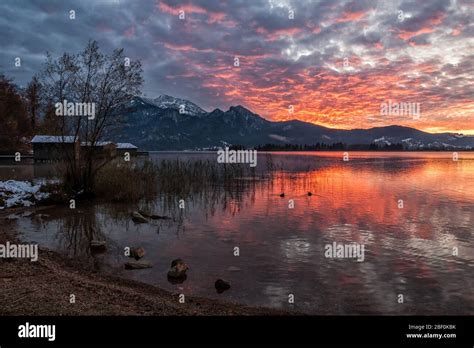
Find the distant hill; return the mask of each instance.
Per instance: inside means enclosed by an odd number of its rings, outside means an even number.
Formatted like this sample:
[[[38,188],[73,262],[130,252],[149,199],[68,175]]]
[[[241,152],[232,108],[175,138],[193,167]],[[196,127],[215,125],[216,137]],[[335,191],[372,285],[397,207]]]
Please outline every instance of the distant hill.
[[[313,144],[320,143],[331,144],[341,142],[347,144],[368,144],[375,143],[380,145],[401,143],[408,149],[438,148],[443,149],[474,149],[474,137],[451,133],[433,134],[402,126],[390,126],[367,129],[342,130],[328,128],[297,120],[278,122],[269,121],[241,106],[232,106],[226,111],[216,109],[211,112],[207,112],[195,104],[186,100],[164,95],[154,99],[135,97],[127,107],[124,119],[114,136],[115,141],[133,143],[143,150],[190,150],[232,145],[254,146],[271,143],[279,145],[290,144]]]

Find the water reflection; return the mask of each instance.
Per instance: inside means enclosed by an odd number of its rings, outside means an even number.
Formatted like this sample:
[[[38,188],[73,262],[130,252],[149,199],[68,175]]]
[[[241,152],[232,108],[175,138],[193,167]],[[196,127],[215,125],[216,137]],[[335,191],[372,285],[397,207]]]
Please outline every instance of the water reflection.
[[[211,185],[204,188],[190,187],[176,195],[164,192],[152,203],[142,203],[136,206],[106,204],[80,207],[74,212],[66,208],[47,212],[51,216],[39,224],[33,219],[22,219],[18,222],[25,236],[88,262],[96,268],[160,286],[173,291],[179,290],[189,294],[227,299],[255,305],[264,305],[324,314],[364,314],[371,313],[404,314],[474,314],[474,302],[472,269],[474,265],[473,231],[474,205],[474,155],[455,162],[448,157],[421,154],[417,156],[354,155],[350,162],[343,163],[339,154],[319,156],[304,154],[274,155],[272,173],[257,172],[254,179],[242,178],[229,185]],[[348,259],[328,259],[324,257],[324,245],[335,242],[365,244],[365,262]],[[125,246],[143,246],[147,252],[146,258],[154,264],[154,268],[136,271],[123,271],[123,263],[129,260],[122,253]],[[187,280],[181,284],[169,284],[166,275],[171,259],[183,258],[190,267]],[[145,209],[171,218],[138,225],[130,220],[130,211]],[[104,255],[93,255],[88,247],[92,239],[107,239],[108,249]],[[213,285],[217,277],[231,282],[231,289],[220,296],[216,294]],[[295,304],[288,304],[288,294],[295,295]],[[397,302],[398,294],[404,294],[404,305]],[[185,209],[179,209],[179,199],[185,199]],[[234,256],[234,247],[239,247],[240,255]],[[294,200],[294,208],[289,208],[289,200]]]

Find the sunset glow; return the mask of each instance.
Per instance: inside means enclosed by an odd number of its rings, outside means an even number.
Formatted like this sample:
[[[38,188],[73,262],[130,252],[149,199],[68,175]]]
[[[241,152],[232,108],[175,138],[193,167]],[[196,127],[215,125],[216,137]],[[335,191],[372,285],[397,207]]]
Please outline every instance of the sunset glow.
[[[118,1],[82,2],[77,7],[78,17],[73,24],[66,16],[58,17],[59,12],[69,10],[59,3],[54,6],[39,3],[33,7],[40,14],[27,22],[23,12],[15,11],[13,4],[1,3],[0,10],[10,18],[10,26],[21,25],[20,41],[1,38],[3,63],[13,60],[21,46],[29,68],[17,69],[3,64],[7,74],[21,84],[27,81],[35,67],[39,66],[46,50],[58,54],[81,46],[92,37],[107,49],[122,47],[134,58],[142,61],[146,76],[143,93],[152,99],[163,93],[191,100],[208,111],[240,104],[270,120],[284,120],[297,119],[329,127],[348,129],[393,125],[403,125],[430,132],[457,132],[474,135],[474,37],[472,23],[474,16],[474,3],[468,0],[434,1],[348,1],[344,2],[271,0],[242,3],[228,2],[158,0],[135,3]],[[408,115],[380,115],[381,104],[390,101],[400,103],[420,103],[421,113],[419,117]],[[48,30],[39,31],[34,28],[49,25]],[[51,33],[60,38],[51,41]],[[108,13],[99,17],[93,13]]]

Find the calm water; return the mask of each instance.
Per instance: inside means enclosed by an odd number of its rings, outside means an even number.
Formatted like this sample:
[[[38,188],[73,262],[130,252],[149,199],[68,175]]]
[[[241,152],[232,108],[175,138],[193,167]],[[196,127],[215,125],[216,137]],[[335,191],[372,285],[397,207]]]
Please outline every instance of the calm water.
[[[276,153],[272,155],[273,180],[243,181],[241,185],[229,188],[219,187],[187,197],[184,211],[178,208],[178,197],[158,197],[153,212],[173,218],[136,226],[128,215],[139,206],[118,205],[80,206],[74,212],[65,208],[41,212],[50,215],[48,219],[18,218],[17,223],[25,241],[33,241],[78,258],[104,272],[116,274],[156,285],[174,292],[222,299],[249,304],[297,310],[315,314],[474,314],[474,153],[459,153],[459,161],[452,161],[452,153],[350,153],[350,162],[343,162],[341,152],[320,153]],[[362,243],[365,247],[365,259],[362,263],[352,259],[329,259],[324,256],[324,246],[333,243]],[[150,270],[123,271],[123,263],[131,260],[122,255],[124,246],[143,246],[148,254],[144,257],[155,265]],[[181,284],[170,284],[166,276],[171,260],[182,257],[190,267],[187,280]],[[159,153],[150,155],[153,160],[170,159],[190,160],[207,158],[216,159],[216,154]],[[91,256],[88,247],[90,238],[106,238],[109,247],[106,254]],[[47,175],[48,168],[16,167],[14,176]],[[214,288],[214,281],[219,278],[229,281],[232,289],[219,295]],[[266,172],[267,155],[263,154],[258,157],[258,173]],[[12,167],[2,166],[0,170],[0,178],[11,176]],[[288,304],[288,294],[294,294],[295,304]],[[404,304],[397,303],[399,293],[404,295]],[[234,247],[239,247],[240,255],[234,256]],[[294,200],[294,209],[289,209],[289,200]],[[403,208],[399,208],[399,200],[403,200]],[[238,267],[238,272],[228,267]]]

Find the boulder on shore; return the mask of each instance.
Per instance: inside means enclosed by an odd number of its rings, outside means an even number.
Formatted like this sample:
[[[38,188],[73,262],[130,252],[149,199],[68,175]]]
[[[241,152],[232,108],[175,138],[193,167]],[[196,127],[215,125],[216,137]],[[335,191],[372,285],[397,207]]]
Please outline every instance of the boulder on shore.
[[[125,263],[125,269],[130,270],[140,269],[144,269],[153,267],[153,266],[150,262],[146,261],[133,261]]]
[[[217,291],[219,294],[229,289],[230,289],[230,284],[227,282],[221,279],[217,279],[215,283],[215,287]]]
[[[139,210],[138,213],[144,217],[148,219],[156,220],[165,219],[170,219],[170,217],[166,216],[157,215],[145,210]]]
[[[155,215],[150,215],[150,218],[154,220],[166,220],[171,218],[167,216]]]
[[[140,247],[134,247],[130,249],[130,254],[129,256],[136,259],[137,260],[145,256],[145,252],[144,248]]]
[[[145,210],[138,210],[138,213],[144,217],[146,218],[150,218],[151,214],[149,211]]]
[[[136,211],[135,210],[132,214],[132,221],[136,223],[147,223],[148,221],[143,215]]]
[[[168,272],[168,278],[175,279],[182,279],[186,277],[186,272],[189,268],[187,264],[181,259],[176,259],[172,261],[170,270]]]
[[[92,240],[90,243],[90,247],[92,251],[100,252],[106,250],[106,241]]]

